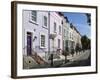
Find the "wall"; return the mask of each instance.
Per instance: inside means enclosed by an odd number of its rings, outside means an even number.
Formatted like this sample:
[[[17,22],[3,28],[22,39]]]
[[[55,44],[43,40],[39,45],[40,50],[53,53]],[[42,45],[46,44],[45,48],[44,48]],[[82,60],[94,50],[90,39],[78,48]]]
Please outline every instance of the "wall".
[[[11,64],[11,10],[10,12],[11,8],[11,0],[0,0],[0,80],[15,80],[10,78]],[[98,74],[79,75],[67,76],[56,77],[52,77],[48,78],[50,77],[40,78],[34,78],[34,80],[96,80],[100,80],[100,68],[99,70],[98,68],[99,72]],[[100,0],[40,0],[40,2],[49,2],[54,3],[52,2],[57,3],[76,4],[81,4],[81,5],[83,4],[88,5],[100,5]],[[99,45],[100,43],[100,36],[98,38],[98,47],[100,47]],[[99,27],[98,28],[98,34],[100,35],[100,27]],[[98,67],[100,67],[99,61],[100,63],[100,58],[98,60]],[[33,80],[32,78],[26,78],[28,79],[24,79],[27,80]],[[98,17],[98,22],[100,22],[100,16],[98,16],[99,18]],[[98,51],[98,53],[100,52],[100,48]],[[98,10],[98,14],[100,14],[100,11],[99,12]],[[100,56],[100,55],[99,53],[98,56],[99,58]],[[38,0],[34,0],[32,1],[36,1]],[[100,9],[100,7],[100,6],[99,7],[99,11]],[[100,24],[98,25],[98,26],[100,26]],[[23,78],[22,80],[24,80]]]
[[[32,49],[35,49],[36,52],[42,54],[40,53],[45,53],[43,50],[44,48],[41,48],[40,43],[40,36],[41,34],[45,35],[46,40],[45,38],[46,41],[45,42],[45,51],[48,51],[48,26],[46,27],[44,27],[43,22],[43,18],[45,15],[48,19],[48,13],[47,12],[43,12],[37,11],[37,22],[33,22],[31,19],[31,15],[30,17],[31,13],[32,12],[28,10],[24,10],[23,13],[24,17],[23,15],[23,36],[24,34],[23,39],[23,53],[27,55],[27,47],[26,49],[27,43],[27,32],[31,32],[32,34],[32,41],[36,35],[37,38],[33,41],[32,42]],[[25,39],[25,43],[24,41]]]
[[[55,49],[58,49],[58,38],[60,41],[60,46],[61,44],[60,48],[62,51],[62,34],[59,34],[59,26],[61,26],[61,31],[62,31],[62,24],[61,23],[62,19],[59,15],[58,17],[58,14],[54,12],[50,12],[50,34],[56,34],[56,36],[54,40],[54,45]],[[53,47],[52,49],[53,43],[52,45],[53,42],[51,38],[50,41],[50,51],[53,51]],[[54,23],[56,23],[56,31],[54,33]],[[62,33],[62,32],[61,32],[61,33]]]

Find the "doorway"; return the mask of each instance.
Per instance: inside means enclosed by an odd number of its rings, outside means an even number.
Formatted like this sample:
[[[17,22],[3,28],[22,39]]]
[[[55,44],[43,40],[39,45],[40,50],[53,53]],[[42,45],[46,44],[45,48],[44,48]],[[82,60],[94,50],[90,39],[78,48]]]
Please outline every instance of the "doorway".
[[[27,56],[32,55],[32,33],[31,32],[27,32],[27,55],[29,55]]]

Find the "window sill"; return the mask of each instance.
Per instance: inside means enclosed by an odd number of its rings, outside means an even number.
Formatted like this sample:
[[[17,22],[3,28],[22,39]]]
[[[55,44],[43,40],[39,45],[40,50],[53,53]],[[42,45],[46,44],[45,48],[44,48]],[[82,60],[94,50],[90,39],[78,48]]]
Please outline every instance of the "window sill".
[[[42,26],[43,28],[48,29],[48,27],[46,26]]]
[[[38,23],[34,21],[30,20],[28,21],[33,24],[38,25]]]
[[[47,48],[45,47],[40,46],[40,48],[45,49],[43,48]]]

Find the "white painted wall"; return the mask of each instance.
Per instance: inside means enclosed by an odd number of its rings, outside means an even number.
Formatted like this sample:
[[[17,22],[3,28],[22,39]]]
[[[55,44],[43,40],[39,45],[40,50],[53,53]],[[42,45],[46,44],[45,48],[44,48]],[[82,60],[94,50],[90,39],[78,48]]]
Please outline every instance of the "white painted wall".
[[[66,20],[63,16],[63,33],[62,31],[63,35],[63,48],[64,46],[63,50],[65,50],[66,44],[66,40],[69,40],[69,32],[70,28],[69,30],[70,26],[70,23],[66,22]]]
[[[60,49],[62,49],[62,17],[60,16],[55,12],[50,12],[50,34],[55,34],[54,31],[54,21],[56,24],[56,36],[54,40],[54,47],[57,48],[58,48],[58,39],[60,39]],[[50,41],[50,51],[53,51],[53,47],[52,49],[53,46],[53,43],[51,39]],[[61,26],[61,34],[59,34],[59,26]]]
[[[23,13],[23,49],[24,47],[23,52],[24,53],[22,54],[27,55],[27,48],[24,48],[25,47],[27,46],[27,32],[31,32],[32,34],[32,49],[40,55],[43,56],[41,55],[45,55],[45,52],[43,51],[48,51],[48,24],[46,28],[43,24],[44,20],[45,19],[43,19],[45,15],[47,18],[48,19],[48,12],[42,11],[37,11],[37,21],[35,24],[31,19],[31,10],[24,10]],[[40,40],[41,41],[40,37],[42,33],[44,36],[45,34],[45,48],[41,48],[40,44],[41,44]],[[35,36],[37,37],[33,42],[33,40]],[[46,21],[48,22],[48,20]]]
[[[11,70],[10,72],[11,68],[11,0],[0,0],[0,11],[1,9],[0,14],[0,80],[33,80],[33,78],[15,79],[11,79],[10,76]],[[34,78],[34,80],[100,80],[100,60],[99,56],[100,58],[100,53],[99,55],[98,53],[98,74],[94,74],[82,75],[78,75],[68,76],[70,75],[66,76],[54,77],[37,78]],[[97,5],[99,6],[98,10],[99,8],[98,15],[99,15],[98,18],[98,22],[100,22],[100,0],[31,0],[29,1],[45,2],[57,3],[72,4],[90,5]],[[98,48],[100,48],[100,37],[99,35],[98,38]],[[98,34],[100,35],[100,27],[98,27]],[[100,49],[98,49],[98,52],[99,54],[100,52]],[[29,0],[25,0],[23,1],[27,1]],[[100,24],[97,25],[100,26]]]

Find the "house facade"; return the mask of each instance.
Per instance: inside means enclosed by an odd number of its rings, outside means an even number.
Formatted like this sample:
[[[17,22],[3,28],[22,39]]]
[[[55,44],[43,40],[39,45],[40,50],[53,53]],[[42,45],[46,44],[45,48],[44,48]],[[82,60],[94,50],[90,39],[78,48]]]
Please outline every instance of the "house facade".
[[[74,49],[75,51],[77,46],[78,46],[78,48],[81,48],[82,44],[81,43],[81,36],[79,32],[73,24],[70,24],[70,28],[69,32],[70,32],[69,38],[70,44],[70,51]]]
[[[76,28],[71,22],[70,24],[67,17],[63,17],[63,49],[64,51],[68,51],[70,53],[73,51],[71,50],[75,50],[77,45],[79,45],[80,48],[82,48],[81,40],[81,36],[77,29]]]
[[[69,41],[69,31],[70,25],[67,19],[67,17],[63,17],[63,49],[64,51],[69,48],[69,43],[68,45]]]
[[[37,53],[41,56],[44,56],[46,52],[47,50],[48,52],[48,13],[44,11],[40,11],[28,10],[23,10],[23,26],[22,24],[23,28],[23,32],[22,30],[23,34],[23,39],[22,37],[23,41],[22,40],[23,44],[23,55],[29,56],[27,55],[34,55],[32,54]]]
[[[48,27],[50,27],[49,31],[49,35],[53,36],[54,35],[55,36],[54,39],[49,39],[50,41],[50,45],[49,43],[50,47],[50,49],[49,47],[51,53],[53,51],[56,51],[52,53],[55,53],[57,50],[60,54],[62,50],[62,34],[63,36],[62,31],[62,16],[57,12],[51,12],[49,13],[50,15],[50,26]]]
[[[71,50],[76,48],[77,42],[81,47],[81,36],[77,29],[71,24],[69,22],[66,16],[65,18],[64,15],[59,12],[52,12],[31,10],[23,10],[23,21],[22,36],[23,34],[22,39],[23,55],[28,56],[33,55],[37,53],[40,56],[46,60],[47,60],[48,57],[47,56],[51,54],[62,54],[62,51],[67,49],[66,48],[70,49],[69,50],[70,53],[71,51]]]

